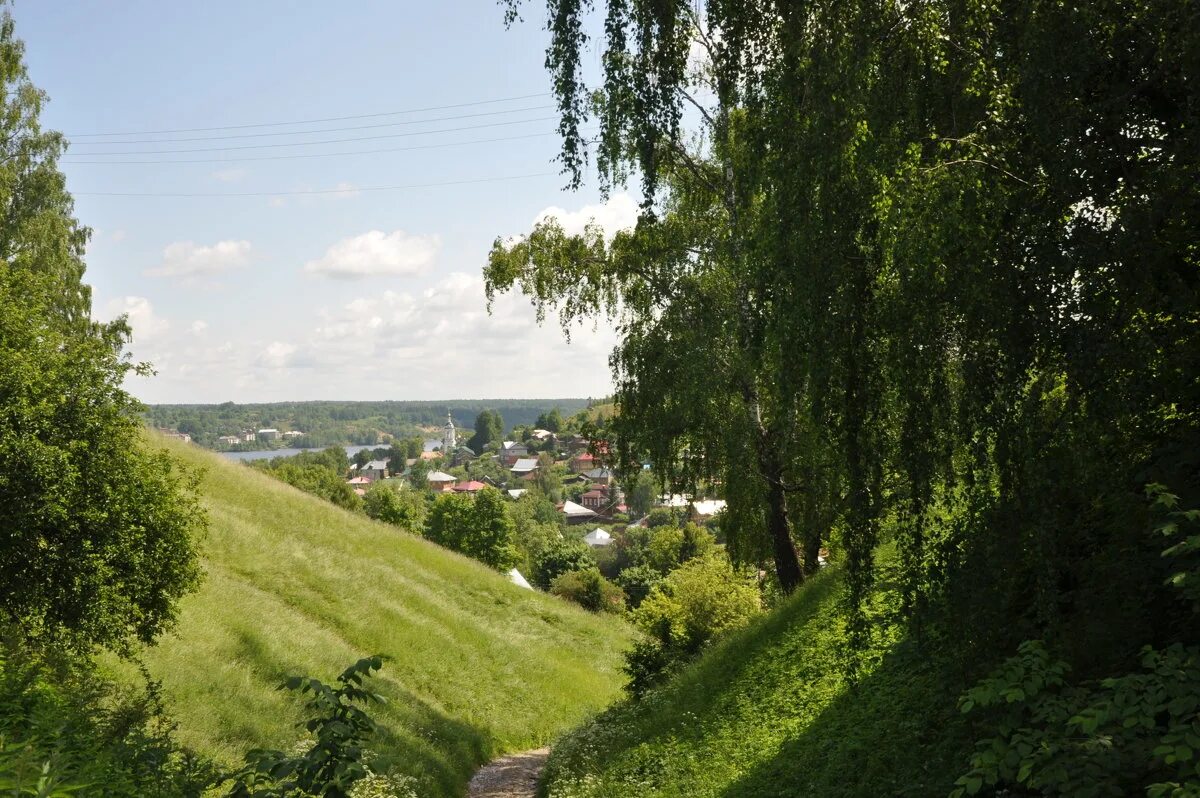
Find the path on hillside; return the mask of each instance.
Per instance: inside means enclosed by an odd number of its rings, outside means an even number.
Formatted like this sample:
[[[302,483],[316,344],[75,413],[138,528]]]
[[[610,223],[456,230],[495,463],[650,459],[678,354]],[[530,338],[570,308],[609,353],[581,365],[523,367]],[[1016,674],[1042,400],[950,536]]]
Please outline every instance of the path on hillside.
[[[468,798],[535,798],[538,780],[549,753],[549,748],[542,748],[499,758],[481,768],[469,783]]]

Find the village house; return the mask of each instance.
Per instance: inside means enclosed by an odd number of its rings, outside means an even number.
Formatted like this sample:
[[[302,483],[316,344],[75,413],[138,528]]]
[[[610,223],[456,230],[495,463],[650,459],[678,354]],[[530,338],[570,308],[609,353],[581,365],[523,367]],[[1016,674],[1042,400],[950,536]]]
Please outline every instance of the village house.
[[[441,471],[432,471],[427,476],[427,480],[430,488],[436,492],[450,492],[457,481],[456,477]]]
[[[256,434],[259,441],[274,441],[279,439],[280,435],[279,431],[274,428],[264,428],[258,430]]]
[[[242,440],[239,436],[235,435],[218,436],[218,442],[225,445],[232,446],[240,444]]]
[[[521,458],[514,462],[510,469],[513,476],[517,478],[521,478],[529,476],[538,469],[538,461],[534,458]]]
[[[595,468],[584,473],[584,476],[588,478],[591,482],[595,483],[599,482],[607,484],[613,480],[613,473],[610,469],[604,468]]]
[[[282,437],[286,439],[292,439],[303,436],[305,434],[301,431],[296,430],[293,430],[282,433]]]
[[[569,468],[572,473],[583,474],[594,469],[597,465],[595,458],[590,452],[584,451],[572,457],[569,462]]]
[[[357,469],[358,475],[367,478],[372,481],[381,480],[387,478],[388,468],[388,462],[385,460],[371,460]]]
[[[589,440],[578,435],[574,434],[559,439],[558,444],[564,450],[573,455],[585,452],[589,449],[590,444]]]
[[[454,485],[452,489],[455,492],[473,494],[477,493],[488,486],[486,483],[474,480],[464,482],[460,482]]]
[[[528,447],[523,442],[508,441],[504,441],[499,452],[500,462],[506,467],[511,468],[519,459],[528,458],[529,454]]]
[[[244,431],[241,436],[243,442],[253,442],[257,440],[257,433],[254,431]]]
[[[597,514],[588,508],[574,502],[569,501],[565,501],[558,505],[558,509],[564,516],[568,524],[584,523],[596,520]]]
[[[581,504],[600,515],[610,515],[615,512],[624,512],[623,504],[624,498],[623,494],[619,487],[605,483],[592,484],[589,490],[581,495]]]
[[[364,489],[373,482],[370,478],[363,476],[355,476],[346,481],[350,485],[355,489]]]
[[[451,467],[465,466],[477,459],[477,455],[469,448],[465,446],[459,446],[453,453],[451,460]]]

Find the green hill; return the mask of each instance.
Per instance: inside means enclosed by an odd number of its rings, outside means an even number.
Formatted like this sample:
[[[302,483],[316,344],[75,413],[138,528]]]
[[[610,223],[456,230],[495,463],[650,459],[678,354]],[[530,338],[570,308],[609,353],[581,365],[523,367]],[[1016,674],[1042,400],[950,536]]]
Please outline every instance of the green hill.
[[[475,766],[495,754],[542,745],[612,701],[621,692],[620,653],[629,641],[630,629],[617,619],[592,615],[555,598],[516,587],[484,566],[390,527],[344,511],[257,472],[191,446],[158,441],[204,474],[200,488],[211,525],[203,544],[206,576],[200,591],[184,600],[178,628],[143,655],[152,677],[161,680],[182,741],[232,765],[252,746],[290,747],[299,737],[297,697],[275,690],[284,675],[300,673],[330,680],[356,658],[378,652],[390,657],[375,684],[389,703],[373,712],[384,728],[378,752],[424,782],[422,796],[460,796]]]
[[[844,676],[845,633],[838,619],[840,573],[835,568],[812,579],[779,609],[721,643],[672,681],[637,702],[621,702],[563,739],[554,750],[547,771],[547,790],[555,798],[672,796],[738,798],[873,796],[945,796],[963,769],[974,740],[955,704],[964,679],[892,632],[880,632],[857,685],[851,686]],[[897,601],[888,584],[882,584],[874,596],[873,612],[884,629]]]

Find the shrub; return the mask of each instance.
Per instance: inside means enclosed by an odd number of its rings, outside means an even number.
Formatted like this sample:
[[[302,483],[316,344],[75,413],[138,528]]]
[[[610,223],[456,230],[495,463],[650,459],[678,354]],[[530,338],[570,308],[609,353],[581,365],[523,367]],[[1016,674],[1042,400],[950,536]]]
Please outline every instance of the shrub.
[[[640,565],[625,569],[619,574],[616,580],[618,585],[624,590],[631,609],[637,609],[655,586],[662,581],[663,577],[656,569],[648,565]]]
[[[682,527],[670,526],[659,526],[651,529],[647,547],[640,561],[647,563],[664,575],[690,560],[707,555],[715,549],[715,542],[711,534],[705,529],[690,523]]]
[[[626,656],[626,671],[631,677],[629,688],[634,695],[640,695],[674,668],[694,658],[705,645],[722,634],[745,625],[753,617],[762,611],[758,590],[736,574],[725,556],[712,555],[690,561],[668,575],[652,590],[633,615],[634,623],[647,637],[636,646]]]
[[[1175,644],[1161,650],[1144,646],[1140,671],[1077,685],[1067,684],[1068,662],[1053,658],[1041,640],[1023,642],[1017,653],[960,698],[962,712],[986,711],[997,734],[979,741],[968,771],[957,780],[954,798],[1014,785],[1045,795],[1145,795],[1151,798],[1178,798],[1200,795],[1200,647]],[[1162,520],[1152,531],[1170,544],[1162,553],[1173,565],[1167,584],[1178,589],[1193,611],[1200,611],[1200,535],[1193,534],[1200,523],[1200,510],[1177,510],[1178,497],[1153,483],[1146,490]]]
[[[556,577],[551,584],[551,593],[574,602],[593,612],[603,612],[620,613],[625,609],[625,595],[621,589],[605,578],[598,569],[591,568],[585,570],[569,571]]]
[[[554,579],[562,574],[574,571],[584,570],[595,567],[594,557],[589,547],[580,540],[557,539],[550,543],[535,561],[534,568],[534,583],[543,590],[549,590]]]
[[[295,755],[276,750],[255,749],[246,754],[246,766],[233,777],[233,784],[228,794],[230,798],[287,798],[317,795],[329,798],[349,798],[356,783],[368,775],[366,742],[377,732],[376,724],[357,704],[384,703],[384,698],[363,688],[365,678],[382,667],[382,657],[378,655],[358,660],[337,677],[338,687],[327,685],[315,678],[296,676],[288,678],[280,688],[311,695],[305,706],[313,718],[302,724],[311,738]]]
[[[374,519],[401,527],[417,535],[422,531],[427,509],[424,497],[415,491],[399,489],[395,484],[386,482],[376,482],[367,491],[363,499],[363,506],[367,515]]]
[[[61,651],[37,651],[9,639],[0,644],[0,789],[5,795],[26,796],[102,795],[135,798],[197,798],[216,781],[215,765],[176,743],[174,726],[165,713],[158,684],[147,677],[140,691],[118,686],[96,675],[94,663],[88,658]]]
[[[475,498],[465,494],[448,494],[439,496],[430,515],[426,530],[426,537],[433,542],[464,554],[502,571],[512,568],[520,560],[515,544],[515,527],[499,492],[491,487],[483,489]]]

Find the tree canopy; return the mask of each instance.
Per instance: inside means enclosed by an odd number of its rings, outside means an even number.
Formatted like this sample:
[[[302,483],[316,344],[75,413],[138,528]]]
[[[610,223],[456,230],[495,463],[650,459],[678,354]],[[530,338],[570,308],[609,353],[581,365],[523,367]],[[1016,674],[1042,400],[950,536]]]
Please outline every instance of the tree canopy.
[[[123,319],[101,324],[91,319],[90,290],[82,281],[84,247],[90,232],[77,222],[57,161],[64,147],[61,135],[42,131],[37,119],[45,96],[28,81],[10,15],[0,18],[0,150],[0,413],[0,611],[25,639],[57,641],[87,649],[97,644],[120,650],[137,641],[149,642],[173,622],[177,599],[194,587],[199,577],[194,539],[204,523],[191,476],[143,435],[137,416],[141,406],[121,388],[126,374],[147,370],[121,353],[130,330]]]
[[[478,414],[475,423],[475,431],[468,444],[477,454],[483,454],[488,447],[493,445],[497,446],[503,441],[504,431],[504,424],[503,419],[499,411],[491,409],[485,409]]]
[[[714,474],[726,485],[730,548],[740,559],[772,559],[783,587],[794,588],[826,542],[847,562],[850,621],[860,642],[869,631],[862,603],[875,577],[874,550],[884,532],[899,541],[909,610],[940,607],[966,640],[1083,633],[1067,621],[1089,594],[1134,595],[1159,583],[1160,568],[1137,530],[1146,526],[1140,483],[1161,481],[1192,500],[1200,489],[1192,453],[1200,441],[1197,333],[1200,311],[1195,219],[1200,208],[1200,106],[1194,74],[1200,10],[1167,0],[1068,6],[1026,1],[1002,7],[972,0],[904,4],[862,0],[795,4],[614,0],[598,5],[604,17],[600,83],[587,86],[583,65],[591,3],[550,0],[548,61],[559,105],[563,166],[578,186],[592,154],[604,187],[641,177],[644,206],[635,230],[568,235],[551,219],[516,241],[497,239],[485,273],[489,295],[519,286],[544,310],[556,306],[565,321],[609,313],[623,335],[612,360],[619,411],[612,423],[619,461],[628,468],[647,454],[660,475],[679,488]],[[1170,638],[1174,624],[1127,605],[1113,615],[1145,639]],[[1118,550],[1127,553],[1115,574],[1100,565]],[[593,118],[600,125],[593,151],[585,138]]]

